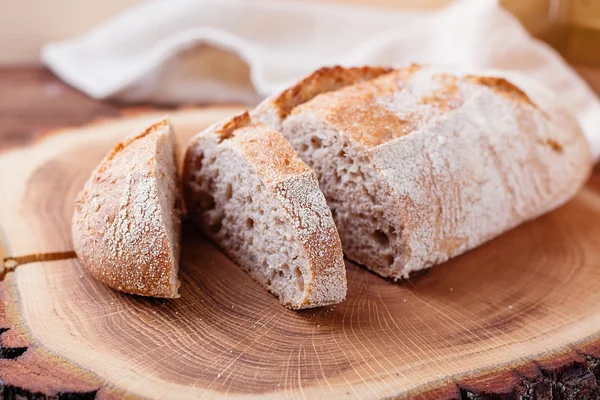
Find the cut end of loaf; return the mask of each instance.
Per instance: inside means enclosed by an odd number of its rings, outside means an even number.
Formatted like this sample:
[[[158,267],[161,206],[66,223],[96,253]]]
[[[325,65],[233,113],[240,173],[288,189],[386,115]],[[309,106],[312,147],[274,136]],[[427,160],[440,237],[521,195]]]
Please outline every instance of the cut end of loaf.
[[[403,275],[403,268],[407,257],[405,239],[403,235],[404,226],[403,219],[398,210],[397,198],[392,188],[381,179],[379,171],[372,165],[369,153],[353,145],[350,141],[326,130],[319,121],[291,116],[284,124],[284,129],[291,143],[298,151],[300,157],[313,167],[319,179],[321,188],[325,194],[339,233],[345,253],[349,259],[359,262],[383,276],[399,278]]]
[[[345,268],[337,231],[313,172],[298,158],[293,149],[280,134],[261,124],[244,122],[245,118],[241,116],[201,134],[194,138],[186,153],[184,165],[184,195],[188,214],[227,255],[264,287],[280,299],[281,303],[290,309],[301,309],[338,303],[344,299],[346,290]],[[227,140],[222,140],[223,131],[227,132]]]
[[[76,201],[72,225],[73,240],[76,252],[82,264],[100,281],[117,290],[137,295],[170,298],[178,297],[179,282],[177,278],[180,247],[180,219],[177,171],[175,156],[174,137],[166,117],[141,132],[127,137],[112,150],[92,174]]]

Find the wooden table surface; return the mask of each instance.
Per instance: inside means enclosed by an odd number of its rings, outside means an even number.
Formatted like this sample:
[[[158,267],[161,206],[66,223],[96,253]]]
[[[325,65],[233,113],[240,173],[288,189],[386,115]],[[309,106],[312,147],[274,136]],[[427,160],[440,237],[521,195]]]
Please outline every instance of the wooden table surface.
[[[47,70],[33,68],[0,68],[0,151],[30,143],[58,128],[86,124],[93,121],[106,118],[112,118],[150,108],[150,105],[133,106],[116,104],[102,101],[94,100],[62,83]],[[589,184],[600,191],[600,167],[597,166]],[[0,358],[9,358],[2,355],[8,351],[20,351],[18,346],[3,347],[0,341]],[[564,376],[569,375],[575,367],[560,364],[560,371],[565,372]],[[91,398],[95,397],[95,392],[84,393]],[[0,334],[7,329],[0,325]],[[24,392],[21,394],[32,395],[36,393]],[[0,390],[3,384],[0,380]],[[552,369],[553,373],[559,369]],[[598,91],[600,86],[595,86]]]
[[[4,150],[8,148],[29,143],[55,129],[64,127],[81,125],[100,119],[114,117],[128,113],[156,107],[147,105],[123,105],[93,99],[62,82],[46,69],[38,67],[0,67],[0,149]]]

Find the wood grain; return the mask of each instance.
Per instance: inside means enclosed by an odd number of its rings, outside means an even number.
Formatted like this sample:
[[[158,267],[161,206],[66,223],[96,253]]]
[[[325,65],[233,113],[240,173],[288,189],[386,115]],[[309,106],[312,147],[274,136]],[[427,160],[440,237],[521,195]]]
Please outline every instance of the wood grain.
[[[595,191],[600,174],[596,173],[589,186],[564,207],[514,230],[462,256],[402,283],[390,282],[348,262],[348,299],[340,305],[299,312],[284,309],[192,227],[185,226],[181,271],[181,299],[156,300],[116,293],[96,281],[73,259],[24,263],[8,273],[0,288],[4,306],[0,320],[1,336],[0,379],[6,394],[75,395],[101,398],[122,396],[187,398],[210,397],[379,398],[384,397],[449,398],[600,398],[600,249],[600,192]],[[0,193],[0,226],[5,242],[5,259],[71,251],[69,228],[73,199],[94,166],[120,138],[162,113],[136,116],[59,132],[22,150],[1,154],[0,158]],[[211,108],[171,112],[180,145],[197,131],[239,108]]]

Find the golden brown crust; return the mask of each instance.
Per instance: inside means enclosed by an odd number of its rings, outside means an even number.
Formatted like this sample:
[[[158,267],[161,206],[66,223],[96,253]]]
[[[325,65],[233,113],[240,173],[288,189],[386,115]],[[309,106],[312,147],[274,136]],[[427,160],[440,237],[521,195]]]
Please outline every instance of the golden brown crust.
[[[255,170],[267,181],[272,182],[277,182],[285,180],[306,172],[312,171],[297,155],[295,150],[289,144],[282,135],[277,132],[272,130],[265,125],[260,123],[251,123],[236,132],[232,140],[238,145]]]
[[[299,114],[307,111],[319,115],[356,142],[368,147],[374,147],[411,133],[423,126],[462,106],[465,100],[465,83],[488,88],[512,101],[538,108],[522,90],[503,78],[470,75],[460,76],[441,72],[433,73],[429,84],[435,83],[423,94],[406,93],[410,103],[405,104],[398,101],[398,95],[402,96],[406,86],[410,83],[415,73],[423,69],[421,65],[414,64],[407,67],[387,72],[365,80],[343,85],[338,88],[331,88],[327,79],[323,80],[323,74],[315,73],[291,89],[324,94],[328,95],[310,99],[294,106],[290,113]],[[335,75],[344,76],[343,69],[338,66]],[[355,73],[347,73],[352,77]],[[394,106],[394,102],[401,103]]]
[[[485,76],[480,76],[468,75],[464,77],[465,81],[480,85],[486,86],[511,100],[514,100],[537,108],[535,104],[531,100],[522,90],[504,78]]]
[[[319,116],[357,143],[371,148],[409,134],[430,121],[461,106],[464,101],[463,94],[458,88],[457,77],[447,74],[439,73],[434,76],[437,86],[420,97],[405,91],[405,87],[415,73],[423,67],[416,65],[397,70],[371,80],[351,85],[312,100],[297,107],[291,112],[295,115],[308,112]],[[398,100],[399,96],[406,96],[407,100]],[[395,102],[402,103],[396,107]]]
[[[278,183],[274,189],[282,201],[281,202],[288,216],[297,228],[311,266],[311,279],[306,283],[307,287],[306,294],[301,305],[291,307],[297,309],[338,303],[345,297],[346,287],[346,281],[345,266],[342,253],[342,245],[335,225],[326,201],[319,188],[316,175],[313,170],[309,171],[290,179]],[[307,215],[319,215],[319,225],[313,226],[307,222]]]
[[[173,254],[169,237],[164,224],[164,218],[175,218],[176,241],[178,238],[178,216],[162,215],[158,190],[158,174],[156,157],[164,149],[158,148],[161,136],[168,135],[168,140],[172,140],[168,120],[164,119],[141,132],[127,138],[112,150],[92,174],[76,201],[72,225],[73,239],[77,255],[84,266],[99,280],[111,287],[124,292],[147,296],[166,297],[178,297],[174,275],[177,270],[177,254]],[[174,247],[176,253],[179,245],[175,242]],[[175,154],[167,154],[168,158]]]
[[[150,134],[158,130],[163,129],[168,125],[168,119],[165,117],[158,122],[149,126],[143,131],[137,134],[132,135],[126,138],[121,142],[117,144],[105,158],[101,163],[99,169],[98,167],[98,172],[101,173],[105,170],[102,168],[108,166],[113,158],[119,153],[129,146],[134,142],[141,139]]]
[[[295,85],[286,90],[273,100],[273,104],[278,108],[281,119],[283,119],[297,106],[310,100],[319,94],[332,91],[363,81],[372,79],[392,71],[390,68],[378,67],[374,67],[346,68],[338,66],[332,67],[325,67],[316,71]]]
[[[234,117],[229,121],[224,124],[220,129],[216,130],[217,135],[219,135],[221,141],[231,138],[236,130],[243,128],[251,124],[251,120],[247,111]]]
[[[425,105],[432,105],[441,110],[450,111],[459,107],[464,101],[458,85],[459,78],[453,75],[442,73],[438,73],[432,77],[441,85],[432,91],[431,95],[422,97],[418,103]],[[405,82],[410,79],[404,79]]]
[[[213,131],[218,138],[218,143],[225,141],[230,141],[232,145],[240,148],[255,170],[266,180],[270,182],[278,182],[301,173],[312,171],[297,155],[296,152],[282,135],[260,122],[253,122],[247,111],[214,126],[191,139],[186,152],[183,171],[184,182],[190,179],[193,172],[200,169],[202,159],[195,156],[191,150],[198,142],[203,135]]]

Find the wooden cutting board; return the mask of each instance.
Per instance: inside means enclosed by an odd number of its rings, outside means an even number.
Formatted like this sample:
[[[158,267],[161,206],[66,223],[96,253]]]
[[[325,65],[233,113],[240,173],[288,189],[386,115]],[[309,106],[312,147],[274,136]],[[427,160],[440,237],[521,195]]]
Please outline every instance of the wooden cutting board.
[[[450,399],[509,398],[600,398],[600,219],[600,191],[590,185],[565,206],[446,263],[403,282],[393,283],[347,261],[348,297],[341,305],[297,312],[285,309],[191,226],[184,226],[180,300],[149,299],[118,293],[95,281],[75,259],[69,230],[74,198],[93,168],[122,137],[160,115],[146,114],[60,131],[32,145],[0,155],[0,255],[8,272],[0,286],[3,307],[0,311],[0,381],[5,397],[20,395],[70,396],[107,398],[123,396],[158,398],[370,398],[409,397]],[[211,123],[240,110],[232,107],[178,111],[170,114],[180,144]]]

